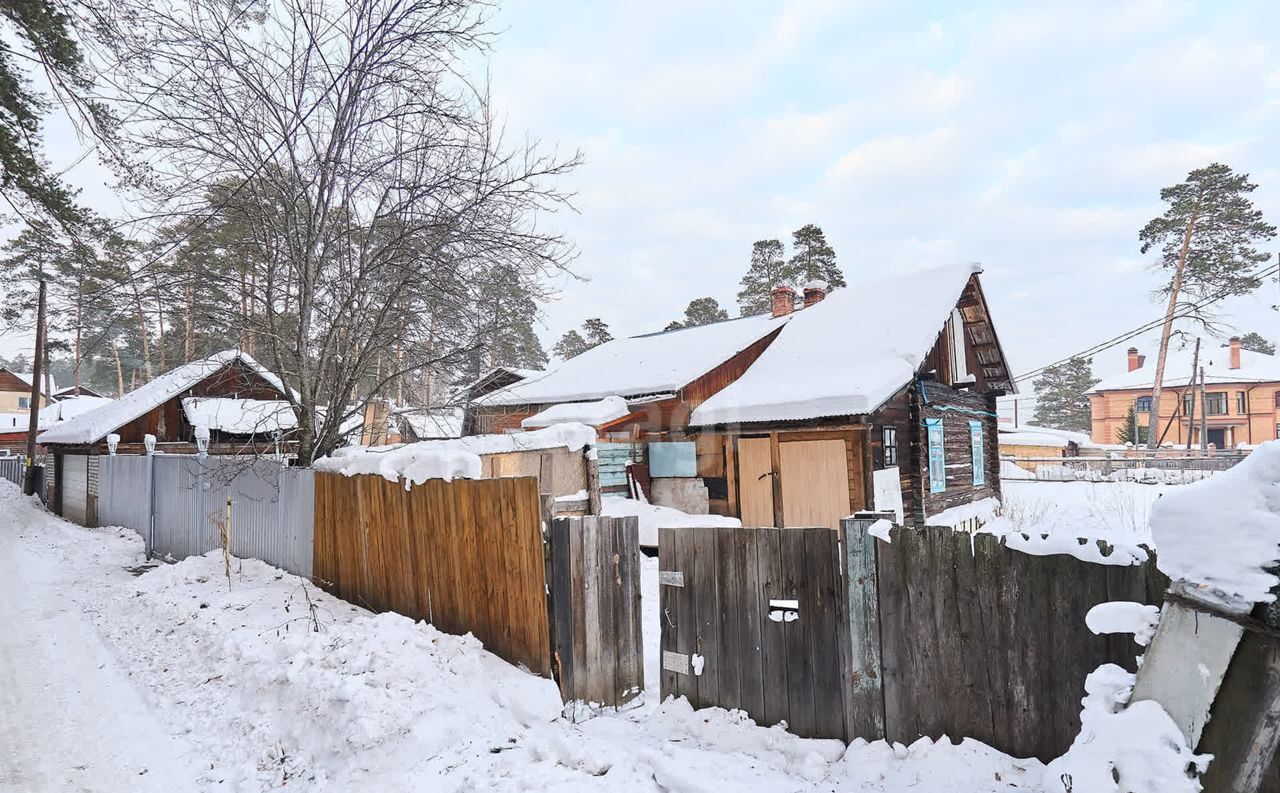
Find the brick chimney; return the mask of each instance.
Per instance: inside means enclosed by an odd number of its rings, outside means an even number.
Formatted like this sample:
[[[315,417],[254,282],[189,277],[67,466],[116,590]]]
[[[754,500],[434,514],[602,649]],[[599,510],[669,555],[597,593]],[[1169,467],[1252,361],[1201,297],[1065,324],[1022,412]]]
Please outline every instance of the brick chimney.
[[[779,317],[788,315],[794,311],[796,294],[795,290],[789,286],[785,285],[778,285],[771,290],[772,306],[772,316]]]
[[[1141,368],[1145,360],[1145,356],[1140,356],[1136,347],[1130,347],[1127,352],[1128,360],[1128,371],[1132,372]]]
[[[1241,368],[1241,340],[1239,336],[1234,336],[1229,339],[1229,368],[1233,370]]]
[[[825,281],[819,280],[814,280],[805,284],[803,288],[803,305],[806,308],[823,300],[827,294],[828,285]]]

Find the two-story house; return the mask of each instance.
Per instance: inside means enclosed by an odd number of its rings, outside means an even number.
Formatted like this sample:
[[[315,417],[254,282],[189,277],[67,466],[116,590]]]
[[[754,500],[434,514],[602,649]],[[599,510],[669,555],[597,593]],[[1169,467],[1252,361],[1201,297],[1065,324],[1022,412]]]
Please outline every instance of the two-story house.
[[[1166,363],[1158,421],[1158,439],[1164,444],[1200,446],[1201,417],[1207,426],[1206,441],[1220,450],[1280,438],[1280,358],[1242,349],[1239,337],[1232,337],[1226,347],[1201,349],[1194,386],[1192,382],[1193,350],[1169,351]],[[1149,426],[1156,364],[1134,348],[1128,349],[1128,372],[1100,381],[1091,393],[1092,439],[1097,444],[1116,444],[1122,426],[1135,419],[1140,429]],[[1200,400],[1199,367],[1204,371],[1204,398]],[[1145,439],[1146,429],[1140,430],[1140,437]]]

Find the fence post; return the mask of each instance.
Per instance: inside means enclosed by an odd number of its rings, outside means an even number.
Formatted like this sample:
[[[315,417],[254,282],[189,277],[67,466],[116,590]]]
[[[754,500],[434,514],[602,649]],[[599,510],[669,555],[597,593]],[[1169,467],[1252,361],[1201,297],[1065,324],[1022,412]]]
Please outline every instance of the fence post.
[[[845,549],[844,563],[847,583],[847,616],[848,624],[847,659],[845,678],[846,718],[846,739],[861,737],[869,741],[886,738],[884,693],[881,660],[879,593],[878,588],[876,538],[869,533],[870,526],[882,519],[893,521],[894,513],[860,512],[841,521],[842,543]]]

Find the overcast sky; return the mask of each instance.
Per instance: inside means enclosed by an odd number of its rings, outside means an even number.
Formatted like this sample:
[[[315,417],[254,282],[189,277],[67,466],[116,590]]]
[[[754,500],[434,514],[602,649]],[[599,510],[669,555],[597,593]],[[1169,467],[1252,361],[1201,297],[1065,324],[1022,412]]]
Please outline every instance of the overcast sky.
[[[1270,25],[1274,2],[1190,3],[1146,1],[1045,3],[757,2],[678,2],[618,3],[506,0],[493,17],[502,34],[489,61],[490,79],[510,135],[582,152],[586,163],[562,186],[577,193],[578,214],[548,219],[575,241],[581,253],[573,268],[585,281],[562,279],[560,299],[546,308],[545,343],[588,317],[601,316],[619,335],[659,330],[693,298],[710,294],[736,313],[734,299],[754,239],[781,237],[809,221],[823,226],[849,280],[952,262],[978,261],[1003,345],[1019,373],[1103,340],[1160,314],[1149,292],[1158,283],[1138,250],[1136,231],[1160,210],[1158,190],[1215,159],[1251,174],[1260,187],[1254,197],[1274,224],[1280,220],[1280,58]],[[1228,304],[1228,317],[1238,328],[1280,337],[1280,286],[1269,284],[1265,294]],[[104,212],[118,208],[91,158],[69,175]],[[54,124],[51,157],[68,163],[82,151],[82,143]],[[1101,375],[1122,366],[1123,347],[1097,357]]]

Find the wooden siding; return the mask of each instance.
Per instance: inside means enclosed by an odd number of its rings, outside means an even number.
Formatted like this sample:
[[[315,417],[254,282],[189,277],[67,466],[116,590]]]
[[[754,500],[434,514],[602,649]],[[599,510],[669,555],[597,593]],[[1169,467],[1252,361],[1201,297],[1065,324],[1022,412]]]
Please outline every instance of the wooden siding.
[[[995,416],[995,396],[957,390],[937,382],[923,381],[918,386],[913,403],[916,425],[923,424],[924,419],[937,418],[942,420],[944,437],[944,453],[946,464],[946,491],[931,494],[928,484],[928,445],[923,433],[918,432],[912,457],[919,484],[924,514],[915,525],[924,525],[928,516],[935,515],[947,509],[989,497],[999,497],[999,461],[997,420]],[[969,420],[983,421],[985,484],[974,486]]]

